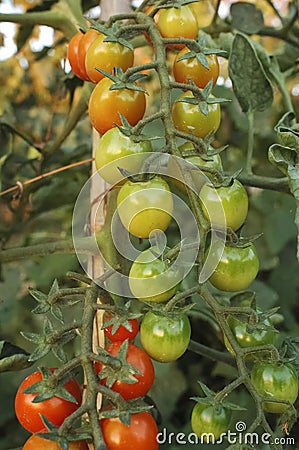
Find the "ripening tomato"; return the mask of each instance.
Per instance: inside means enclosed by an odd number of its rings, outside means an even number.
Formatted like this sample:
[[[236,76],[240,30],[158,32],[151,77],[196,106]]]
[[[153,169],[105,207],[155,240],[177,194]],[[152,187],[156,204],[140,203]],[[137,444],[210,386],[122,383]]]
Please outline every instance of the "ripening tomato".
[[[157,26],[163,38],[177,38],[181,37],[189,39],[197,39],[198,27],[197,20],[191,8],[187,5],[184,5],[179,8],[172,7],[174,8],[161,9],[157,21]],[[181,48],[183,44],[178,44],[180,45],[175,45],[176,48]]]
[[[223,219],[225,217],[226,226],[231,228],[235,231],[241,227],[245,221],[248,211],[248,195],[243,185],[238,180],[234,180],[232,185],[215,188],[208,183],[203,186],[200,192],[200,199],[202,203],[204,212],[207,218],[211,221],[212,225],[224,226]]]
[[[208,107],[208,114],[204,115],[200,110],[198,105],[184,102],[184,98],[190,98],[195,97],[191,91],[186,91],[177,98],[172,107],[172,116],[175,127],[179,130],[185,132],[192,134],[200,138],[205,138],[208,134],[216,132],[220,125],[221,116],[219,103],[209,104]]]
[[[37,435],[32,435],[25,443],[22,449],[23,450],[61,450],[60,446],[57,442],[40,437]],[[88,450],[89,448],[87,443],[84,439],[79,441],[71,442],[68,443],[68,450]]]
[[[135,414],[130,414],[130,425],[126,425],[118,418],[104,418],[100,422],[104,440],[108,450],[157,450],[158,448],[157,438],[158,430],[155,420],[148,412],[140,412]]]
[[[107,131],[101,138],[95,150],[95,162],[98,172],[105,181],[113,185],[124,181],[125,179],[119,170],[119,167],[126,170],[131,174],[137,174],[145,160],[153,150],[152,147],[151,142],[146,140],[135,141],[121,132],[116,126]]]
[[[120,188],[117,198],[117,210],[121,221],[125,228],[133,235],[140,238],[148,238],[154,230],[160,230],[165,231],[171,220],[171,216],[173,209],[173,198],[168,184],[162,177],[156,176],[147,181],[135,182],[129,180]]]
[[[139,120],[141,120],[145,112],[146,106],[145,92],[124,88],[113,90],[110,89],[114,83],[109,78],[105,77],[95,87],[90,97],[89,104],[89,117],[94,128],[101,134],[116,126],[116,124],[122,125],[120,115],[121,113],[133,127]]]
[[[174,61],[173,66],[173,73],[174,77],[177,82],[182,83],[189,84],[189,80],[191,79],[195,85],[196,85],[200,88],[204,88],[210,80],[215,85],[219,75],[219,64],[217,56],[214,54],[206,55],[208,65],[208,69],[200,62],[196,56],[193,56],[187,59],[180,59],[185,55],[191,51],[187,48],[183,48],[177,55]]]
[[[215,246],[214,253],[214,257],[217,258],[218,264],[215,270],[209,279],[212,285],[220,290],[232,292],[242,290],[247,288],[255,278],[258,273],[259,267],[259,261],[254,243],[250,243],[246,246],[242,247],[236,247],[228,245],[225,245],[222,253],[222,246]]]
[[[209,26],[212,22],[215,11],[215,9],[212,4],[211,0],[199,0],[191,3],[190,6],[197,19],[199,29]]]
[[[162,316],[150,311],[145,314],[140,329],[140,339],[143,347],[150,357],[159,362],[166,362],[175,361],[184,354],[188,347],[191,334],[191,326],[187,315],[182,313],[174,313],[170,316]]]
[[[232,413],[231,410],[221,405],[214,405],[198,401],[192,411],[191,420],[191,424],[193,432],[205,442],[213,444],[219,439],[222,433],[226,433],[230,422]]]
[[[126,361],[140,372],[140,375],[137,374],[131,375],[131,379],[135,381],[134,383],[127,383],[120,380],[116,380],[111,387],[112,390],[119,393],[125,400],[128,400],[146,395],[152,386],[154,379],[154,368],[151,360],[145,351],[139,347],[129,342],[126,358]],[[105,350],[113,356],[117,356],[120,348],[123,343],[121,342],[113,342],[106,346]],[[99,374],[103,368],[103,364],[95,361],[95,371]],[[101,380],[101,384],[106,384],[106,379]]]
[[[90,29],[84,34],[83,34],[79,43],[79,49],[78,47],[79,55],[79,63],[83,73],[84,73],[84,80],[89,81],[93,81],[87,72],[86,68],[86,64],[85,64],[87,52],[89,48],[93,43],[96,40],[102,37],[104,40],[105,36],[103,34],[94,29]]]
[[[261,396],[262,396],[270,400],[263,403],[263,408],[266,412],[275,413],[283,413],[289,406],[288,404],[276,402],[274,399],[288,401],[292,405],[296,401],[298,394],[298,378],[296,370],[292,363],[279,363],[258,361],[253,365],[251,372],[251,380],[254,386]],[[270,401],[272,397],[273,401]]]
[[[116,329],[116,331],[113,330],[113,325],[105,326],[105,322],[107,322],[114,317],[113,316],[112,314],[105,314],[104,317],[104,333],[107,338],[112,342],[117,342],[115,341],[122,342],[126,340],[126,339],[133,340],[136,336],[138,334],[139,328],[138,320],[136,319],[128,319],[127,321],[131,329],[128,329],[127,326],[121,325]]]
[[[32,433],[36,433],[46,429],[40,416],[41,414],[51,421],[54,425],[59,426],[63,423],[64,419],[76,410],[80,405],[82,401],[82,393],[81,388],[77,381],[73,378],[66,382],[64,386],[67,391],[74,397],[75,402],[68,401],[59,397],[54,396],[50,399],[36,403],[33,402],[37,394],[27,394],[22,391],[37,382],[42,380],[42,375],[40,371],[36,371],[23,380],[18,389],[15,399],[15,410],[17,418],[21,425],[27,430]],[[53,373],[56,369],[50,369]]]
[[[158,303],[168,301],[177,291],[181,281],[181,275],[179,270],[170,266],[169,265],[166,259],[160,258],[155,255],[155,252],[159,253],[155,246],[140,253],[133,263],[129,273],[129,284],[132,294],[138,299],[142,301],[154,302]]]
[[[69,42],[67,52],[67,57],[71,66],[72,70],[76,76],[83,80],[85,80],[85,67],[80,64],[79,53],[79,46],[83,35],[82,32],[78,32],[73,36]]]
[[[85,64],[86,71],[90,80],[97,83],[106,76],[97,70],[98,68],[112,74],[115,67],[119,67],[124,71],[133,66],[134,60],[134,51],[130,48],[117,42],[105,42],[106,35],[102,35],[92,42],[86,53]]]

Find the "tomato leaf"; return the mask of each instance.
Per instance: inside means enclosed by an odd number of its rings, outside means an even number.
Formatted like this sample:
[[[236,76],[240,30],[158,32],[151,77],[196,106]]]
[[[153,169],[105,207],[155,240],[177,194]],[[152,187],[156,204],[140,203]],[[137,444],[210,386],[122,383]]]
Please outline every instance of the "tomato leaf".
[[[30,367],[31,364],[28,359],[29,355],[26,351],[21,348],[14,345],[6,341],[0,341],[0,372],[20,370]]]
[[[258,57],[255,49],[249,38],[242,34],[238,33],[235,37],[232,46],[231,53],[229,59],[229,74],[233,84],[233,89],[243,111],[243,112],[254,111],[263,111],[271,105],[273,100],[273,90],[269,80],[267,78],[262,65]]]
[[[242,32],[249,34],[255,34],[259,32],[263,28],[264,24],[264,20],[262,11],[256,8],[254,4],[243,2],[238,2],[231,5],[230,11],[232,18],[232,26]]]

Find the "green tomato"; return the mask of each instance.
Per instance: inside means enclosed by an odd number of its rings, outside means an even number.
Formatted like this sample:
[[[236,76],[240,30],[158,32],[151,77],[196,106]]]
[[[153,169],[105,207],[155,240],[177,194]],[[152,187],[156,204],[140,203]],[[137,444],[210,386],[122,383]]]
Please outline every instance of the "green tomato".
[[[129,286],[133,295],[138,299],[142,301],[159,302],[165,302],[171,298],[178,290],[181,279],[181,275],[178,270],[168,267],[167,261],[160,259],[152,253],[159,250],[155,247],[154,247],[141,252],[132,265],[129,274]]]
[[[119,167],[133,174],[139,172],[142,165],[147,157],[149,152],[152,152],[152,146],[150,141],[146,141],[134,142],[130,137],[126,136],[116,127],[114,127],[107,131],[101,138],[97,147],[96,146],[95,160],[96,168],[103,179],[110,184],[114,185],[125,179],[118,169]]]
[[[242,226],[248,214],[248,196],[246,191],[242,184],[238,180],[234,180],[231,186],[215,188],[210,186],[208,183],[204,185],[200,192],[200,197],[203,207],[204,212],[207,218],[210,218],[212,224],[223,226],[223,217],[225,217],[226,222],[226,226],[231,228],[236,231]]]
[[[236,247],[225,245],[222,254],[222,248],[219,246],[215,247],[215,252],[214,256],[219,261],[215,270],[209,280],[213,286],[221,290],[233,292],[245,289],[248,287],[255,278],[259,269],[259,261],[254,243],[250,243],[244,247]]]
[[[171,316],[166,316],[158,315],[153,312],[149,311],[145,315],[141,324],[140,331],[140,337],[143,348],[152,359],[161,362],[167,362],[174,361],[184,354],[187,349],[190,340],[191,332],[191,326],[187,315],[178,313]]]
[[[171,216],[173,209],[173,200],[171,191],[166,181],[158,176],[156,176],[148,181],[138,182],[127,181],[120,189],[117,198],[117,210],[121,221],[125,228],[133,235],[139,238],[148,238],[153,230],[160,230],[165,231],[171,220]]]
[[[292,364],[288,364],[268,362],[261,362],[259,361],[254,364],[251,371],[251,380],[254,386],[260,395],[268,399],[275,399],[289,401],[292,405],[296,401],[298,394],[298,377],[295,368]],[[276,401],[267,401],[263,403],[263,408],[266,412],[277,413],[283,413],[288,408],[287,404],[275,402]]]
[[[194,433],[204,442],[210,443],[214,443],[220,438],[221,434],[226,433],[228,430],[229,423],[231,418],[231,410],[224,407],[220,405],[210,405],[206,403],[202,403],[198,402],[194,407],[192,412],[191,419],[191,426]]]
[[[251,332],[247,331],[247,327],[248,323],[240,320],[234,316],[228,316],[227,322],[232,332],[238,343],[242,348],[255,347],[262,346],[260,345],[274,344],[276,335],[275,331],[271,325],[270,321],[268,319],[264,319],[262,323],[265,327],[270,327],[263,329],[255,329]],[[224,335],[224,341],[227,348],[233,355],[234,352],[230,344]]]

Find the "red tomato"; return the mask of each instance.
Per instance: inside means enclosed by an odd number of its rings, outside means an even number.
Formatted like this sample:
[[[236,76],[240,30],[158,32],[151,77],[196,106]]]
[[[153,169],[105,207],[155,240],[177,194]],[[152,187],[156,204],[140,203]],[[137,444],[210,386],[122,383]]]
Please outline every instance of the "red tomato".
[[[85,80],[85,67],[80,64],[79,55],[79,47],[81,39],[83,35],[80,31],[73,36],[69,42],[67,52],[67,57],[71,66],[72,70],[76,76],[83,80]]]
[[[138,320],[136,319],[129,319],[128,322],[130,323],[131,327],[131,331],[126,328],[125,326],[121,325],[120,325],[118,329],[113,334],[113,325],[104,328],[104,333],[107,338],[112,342],[116,342],[118,341],[122,342],[127,339],[132,340],[135,338],[138,333],[139,327]],[[107,314],[104,319],[104,326],[106,321],[112,319],[113,315],[109,315]]]
[[[152,416],[146,411],[130,415],[130,424],[129,426],[122,423],[119,418],[107,418],[101,420],[101,426],[104,440],[108,450],[158,450],[158,444],[157,439],[158,429],[156,423]]]
[[[100,36],[100,37],[104,38],[105,36],[94,29],[90,29],[84,34],[83,34],[79,43],[79,48],[78,46],[79,54],[79,61],[80,67],[84,76],[84,80],[89,81],[93,81],[87,72],[85,63],[86,57],[87,52],[92,43]]]
[[[91,95],[89,102],[89,114],[91,122],[95,129],[101,134],[103,134],[117,124],[121,125],[120,113],[124,116],[132,126],[136,125],[139,120],[141,120],[145,112],[146,106],[146,102],[145,93],[143,92],[125,88],[114,90],[109,90],[113,83],[113,81],[105,77],[97,84]]]
[[[137,382],[132,384],[126,383],[119,380],[115,381],[111,388],[113,390],[121,394],[124,399],[128,400],[146,395],[153,383],[154,379],[154,368],[151,359],[144,350],[138,347],[133,344],[129,343],[126,361],[140,371],[141,375],[133,375]],[[113,356],[117,356],[122,342],[113,342],[104,348]],[[95,364],[95,370],[97,374],[103,369],[103,365],[97,361]],[[105,384],[107,380],[103,379],[100,383]]]
[[[42,380],[42,375],[40,371],[36,371],[23,380],[18,389],[15,399],[15,409],[16,415],[21,425],[27,430],[32,433],[36,433],[46,429],[40,416],[42,415],[49,419],[54,425],[59,426],[63,423],[64,419],[76,410],[80,405],[82,401],[82,394],[81,387],[75,379],[70,379],[64,386],[69,393],[73,396],[76,402],[71,402],[55,396],[42,402],[34,403],[33,401],[36,396],[36,393],[30,394],[23,393],[24,390],[35,383]],[[50,369],[53,373],[56,369]]]
[[[42,438],[36,435],[32,435],[25,443],[22,450],[61,450],[60,446],[57,442],[50,440]],[[74,442],[69,442],[68,447],[69,450],[88,450],[89,448],[87,442],[83,440],[78,441]]]
[[[133,66],[134,58],[134,53],[132,49],[117,42],[104,42],[106,35],[101,35],[94,40],[88,49],[86,54],[85,63],[86,71],[90,80],[97,83],[104,78],[104,75],[96,69],[101,69],[112,74],[115,67],[120,67],[124,71]]]

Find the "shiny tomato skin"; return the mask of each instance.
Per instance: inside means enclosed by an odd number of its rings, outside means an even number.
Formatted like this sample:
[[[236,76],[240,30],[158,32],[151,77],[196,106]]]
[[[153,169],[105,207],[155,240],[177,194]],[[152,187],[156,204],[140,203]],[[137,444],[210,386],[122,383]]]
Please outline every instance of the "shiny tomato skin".
[[[233,185],[214,188],[208,183],[204,185],[200,192],[200,197],[206,217],[209,218],[209,210],[212,214],[211,218],[212,224],[216,225],[223,226],[223,213],[226,221],[226,227],[229,227],[236,231],[244,224],[248,211],[248,195],[243,185],[238,180],[234,180]]]
[[[121,114],[125,117],[132,126],[136,125],[139,120],[141,120],[145,112],[146,106],[146,101],[145,94],[146,93],[125,88],[114,90],[109,90],[113,83],[111,80],[105,77],[95,87],[90,97],[89,104],[89,117],[94,128],[101,134],[103,134],[116,125],[114,124],[122,125],[120,115]]]
[[[112,74],[115,67],[119,67],[124,71],[133,66],[134,60],[134,51],[128,47],[116,42],[105,42],[106,35],[101,35],[91,43],[86,53],[85,64],[86,71],[89,79],[95,83],[97,83],[106,76],[95,69],[100,69]]]
[[[196,39],[198,31],[198,27],[197,20],[191,8],[187,5],[184,5],[179,8],[175,8],[161,9],[157,21],[157,26],[163,38],[177,38],[181,37],[189,39]],[[180,43],[176,48],[183,47]]]
[[[80,31],[73,36],[69,42],[67,52],[67,57],[68,59],[73,72],[77,77],[83,80],[85,80],[85,68],[80,64],[79,53],[79,46],[83,35]]]
[[[142,346],[151,358],[160,362],[166,362],[175,361],[184,354],[188,347],[191,334],[191,327],[187,314],[173,314],[173,317],[160,316],[150,311],[145,314],[140,329],[140,338]]]
[[[207,85],[209,81],[212,81],[214,87],[219,75],[219,64],[217,56],[215,54],[207,55],[206,56],[208,63],[209,68],[207,68],[200,63],[196,57],[192,57],[187,59],[179,59],[184,55],[191,51],[187,48],[183,48],[177,55],[174,61],[173,66],[173,73],[174,77],[177,82],[182,83],[189,84],[189,80],[191,79],[195,85],[202,89]]]
[[[261,396],[271,399],[272,398],[288,401],[292,404],[295,402],[298,396],[298,376],[295,367],[289,363],[280,363],[257,361],[251,369],[251,380],[254,386]],[[271,401],[262,403],[264,411],[272,413],[282,413],[290,406],[286,404]]]
[[[91,45],[99,36],[103,36],[103,38],[106,37],[94,29],[90,29],[83,34],[79,43],[78,51],[80,67],[84,76],[84,80],[87,81],[91,81],[91,80],[86,70],[85,62],[88,49]]]
[[[125,327],[122,325],[117,329],[115,333],[112,333],[113,329],[113,325],[104,328],[104,333],[106,337],[107,338],[112,342],[122,342],[127,339],[132,340],[137,336],[139,329],[138,319],[128,319],[129,324],[130,322],[131,328],[133,330],[130,331]],[[104,316],[104,324],[105,326],[105,321],[111,320],[110,319],[114,316],[110,314],[108,314]]]
[[[126,136],[116,127],[114,127],[107,131],[101,138],[95,152],[95,162],[97,170],[103,179],[111,185],[118,184],[124,181],[125,179],[118,168],[120,167],[126,170],[131,174],[138,173],[142,165],[145,160],[153,150],[152,147],[151,142],[145,140],[138,142],[133,141],[130,137]]]
[[[212,4],[211,0],[199,0],[201,1],[196,1],[190,4],[190,6],[197,19],[199,29],[209,26],[212,22],[215,11],[215,9]]]
[[[129,285],[132,293],[138,300],[159,303],[168,301],[177,291],[181,281],[181,277],[179,271],[171,268],[166,261],[154,256],[151,249],[147,249],[139,254],[139,255],[132,264],[129,274]]]
[[[219,262],[214,272],[209,279],[212,285],[220,290],[232,292],[239,291],[247,288],[255,278],[258,273],[259,267],[259,261],[254,243],[251,243],[245,247],[233,247],[226,244],[222,252],[222,247],[215,247],[215,256]]]
[[[75,399],[77,403],[70,402],[55,396],[53,398],[37,403],[32,403],[37,394],[29,394],[23,393],[24,390],[35,383],[42,380],[42,376],[40,371],[36,371],[23,380],[18,389],[15,399],[15,410],[17,418],[21,425],[28,431],[32,433],[36,433],[46,429],[42,421],[40,414],[48,418],[54,425],[59,426],[62,424],[65,418],[78,409],[82,401],[82,391],[80,386],[75,379],[70,379],[64,386]],[[57,369],[51,369],[52,372]]]
[[[205,138],[208,134],[216,132],[220,125],[221,116],[220,109],[220,105],[216,103],[208,105],[208,115],[206,116],[200,111],[198,105],[191,104],[180,100],[182,100],[187,97],[192,99],[193,95],[191,91],[186,91],[177,98],[172,107],[172,116],[175,127],[181,131],[192,134],[200,138]]]
[[[221,406],[219,410],[217,410],[216,406],[198,402],[194,407],[192,411],[191,420],[191,425],[193,432],[205,442],[214,444],[220,437],[222,433],[226,433],[228,430],[229,424],[231,417],[231,410]]]
[[[25,443],[22,449],[23,450],[61,450],[60,446],[57,442],[43,438],[42,438],[37,435],[31,435]],[[89,448],[87,442],[83,440],[79,441],[71,442],[69,442],[68,447],[69,450],[88,450]]]
[[[125,228],[133,235],[140,238],[148,238],[153,230],[160,230],[165,231],[171,220],[171,215],[173,211],[173,198],[168,184],[162,177],[157,176],[147,181],[135,182],[128,180],[120,189],[117,198],[117,210],[121,221]]]
[[[126,359],[128,363],[135,367],[140,371],[141,375],[134,374],[134,377],[138,382],[131,384],[118,380],[115,381],[111,388],[114,391],[119,393],[125,400],[129,400],[146,395],[152,386],[154,379],[154,368],[151,360],[145,351],[139,347],[129,342],[127,355]],[[117,356],[122,342],[113,342],[105,347],[106,351],[110,353],[113,356]],[[97,374],[102,370],[103,366],[101,363],[95,362],[95,370]],[[101,384],[105,385],[105,379],[101,380]]]
[[[130,424],[129,426],[122,423],[119,418],[106,418],[101,420],[100,422],[104,440],[108,450],[157,450],[158,446],[157,439],[158,429],[155,421],[151,415],[147,412],[139,412],[130,416]]]

